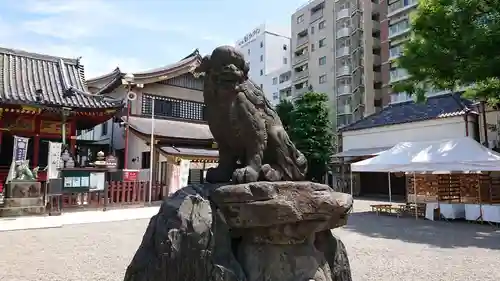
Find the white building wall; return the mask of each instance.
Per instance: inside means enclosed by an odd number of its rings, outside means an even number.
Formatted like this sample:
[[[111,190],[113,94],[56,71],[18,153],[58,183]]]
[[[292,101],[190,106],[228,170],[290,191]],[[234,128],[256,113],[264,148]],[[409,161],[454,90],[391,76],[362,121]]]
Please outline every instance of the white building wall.
[[[272,80],[273,76],[279,72],[283,73],[291,69],[290,52],[290,36],[282,31],[275,32],[268,26],[262,24],[246,34],[245,36],[236,42],[235,47],[241,51],[244,55],[246,60],[250,66],[249,76],[257,85],[262,86],[267,98],[272,101],[272,94],[275,87],[270,87],[273,85]]]
[[[271,72],[266,75],[266,80],[264,86],[264,90],[266,97],[271,103],[275,107],[280,101],[280,99],[288,98],[292,98],[291,87],[291,71],[288,65],[283,67],[275,71]]]
[[[385,147],[392,146],[400,142],[409,141],[426,141],[462,137],[466,136],[466,131],[465,122],[463,116],[455,117],[400,124],[343,132],[342,137],[343,150],[380,147]],[[469,127],[469,136],[474,137],[474,125],[475,120],[470,120],[468,125]]]

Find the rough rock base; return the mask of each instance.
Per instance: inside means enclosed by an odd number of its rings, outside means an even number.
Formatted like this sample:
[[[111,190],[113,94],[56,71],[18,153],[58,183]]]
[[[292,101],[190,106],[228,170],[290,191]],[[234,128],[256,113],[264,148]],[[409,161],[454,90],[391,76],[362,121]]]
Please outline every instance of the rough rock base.
[[[163,281],[167,280],[200,281],[306,281],[313,279],[317,281],[352,281],[345,245],[328,230],[318,233],[303,243],[288,245],[273,245],[248,242],[227,225],[220,210],[208,199],[211,192],[223,186],[207,184],[203,185],[190,185],[180,190],[163,202],[158,214],[151,219],[139,248],[127,269],[124,281]],[[272,268],[273,264],[289,264],[288,268]],[[289,260],[284,263],[279,260],[284,258]],[[254,260],[261,259],[259,263]]]

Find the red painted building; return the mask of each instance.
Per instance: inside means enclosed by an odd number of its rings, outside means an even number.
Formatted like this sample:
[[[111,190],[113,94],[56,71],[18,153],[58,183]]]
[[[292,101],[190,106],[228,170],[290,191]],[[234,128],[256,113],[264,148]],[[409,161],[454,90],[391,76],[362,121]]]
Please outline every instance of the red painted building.
[[[85,79],[83,66],[78,59],[71,59],[39,54],[4,48],[0,48],[0,182],[4,181],[12,160],[13,136],[29,137],[28,158],[32,167],[40,166],[41,170],[47,166],[48,150],[48,141],[63,142],[63,124],[66,124],[64,141],[68,144],[71,151],[75,154],[76,148],[76,134],[77,130],[90,128],[109,119],[122,109],[124,104],[122,100],[108,98],[91,94],[88,90]]]

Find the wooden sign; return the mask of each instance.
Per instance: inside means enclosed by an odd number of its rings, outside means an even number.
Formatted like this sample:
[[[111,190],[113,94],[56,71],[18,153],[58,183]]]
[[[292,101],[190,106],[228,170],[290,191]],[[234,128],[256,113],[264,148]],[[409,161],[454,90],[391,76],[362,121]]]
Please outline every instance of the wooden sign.
[[[111,170],[115,170],[116,169],[118,165],[118,161],[116,157],[112,155],[108,155],[105,160],[106,164],[106,167]]]
[[[62,128],[62,125],[60,121],[41,120],[40,127],[40,133],[59,135],[63,132],[61,132]],[[70,133],[69,126],[70,128],[69,124],[65,124],[66,130],[66,134],[69,135]]]
[[[14,118],[8,118],[4,119],[4,128],[10,131],[35,132],[35,120],[33,116],[25,116],[21,115]]]

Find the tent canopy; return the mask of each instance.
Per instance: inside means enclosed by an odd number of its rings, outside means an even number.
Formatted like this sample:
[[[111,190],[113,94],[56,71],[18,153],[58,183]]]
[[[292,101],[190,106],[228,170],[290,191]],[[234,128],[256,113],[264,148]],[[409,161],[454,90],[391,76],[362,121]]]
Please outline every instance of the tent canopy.
[[[432,172],[441,171],[445,172],[452,171],[500,171],[500,154],[497,153],[485,147],[469,137],[419,142],[403,142],[399,143],[392,148],[379,154],[378,156],[351,164],[351,170],[354,172]]]

